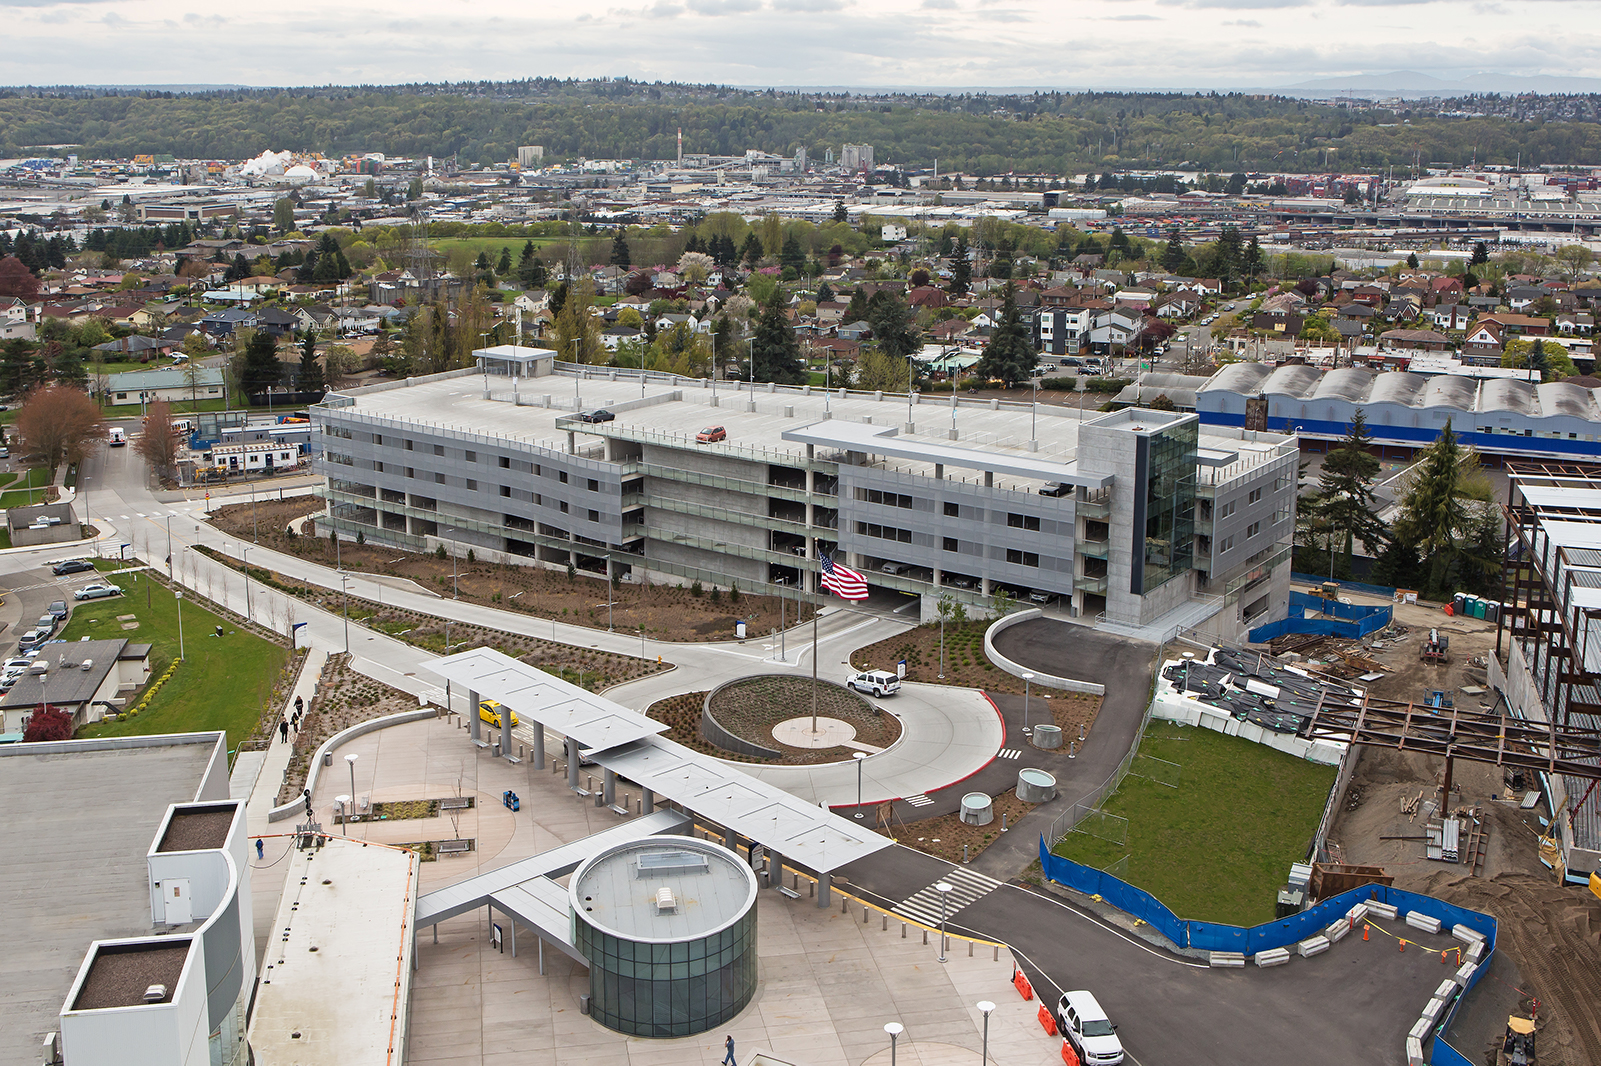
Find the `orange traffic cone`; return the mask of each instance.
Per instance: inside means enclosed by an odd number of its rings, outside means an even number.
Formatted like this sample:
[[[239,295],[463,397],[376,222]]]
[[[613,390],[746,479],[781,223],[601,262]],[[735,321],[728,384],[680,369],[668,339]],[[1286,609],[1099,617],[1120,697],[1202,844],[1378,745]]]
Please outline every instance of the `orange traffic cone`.
[[[1369,940],[1369,935],[1370,927],[1368,924],[1364,924],[1364,928],[1363,941],[1366,942]]]
[[[1398,951],[1404,953],[1406,941],[1403,939],[1398,938]]]
[[[1440,954],[1440,960],[1442,964],[1446,964],[1448,960],[1447,959],[1447,950],[1442,950]]]

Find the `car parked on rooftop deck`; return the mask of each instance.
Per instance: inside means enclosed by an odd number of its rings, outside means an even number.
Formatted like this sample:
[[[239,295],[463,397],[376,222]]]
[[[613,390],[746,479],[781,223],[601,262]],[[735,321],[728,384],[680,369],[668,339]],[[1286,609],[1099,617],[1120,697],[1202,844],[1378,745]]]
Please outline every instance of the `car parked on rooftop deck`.
[[[724,441],[727,437],[727,432],[725,427],[719,425],[706,427],[696,435],[696,443],[711,443]]]

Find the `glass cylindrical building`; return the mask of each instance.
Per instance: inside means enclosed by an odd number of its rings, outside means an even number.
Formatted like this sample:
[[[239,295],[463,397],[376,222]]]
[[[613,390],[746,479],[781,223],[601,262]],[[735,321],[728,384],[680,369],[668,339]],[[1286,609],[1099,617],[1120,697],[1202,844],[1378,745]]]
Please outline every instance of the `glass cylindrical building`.
[[[577,868],[568,882],[576,945],[589,962],[592,1017],[610,1029],[642,1037],[684,1037],[724,1025],[749,1003],[757,984],[756,917],[757,880],[749,866],[735,853],[715,843],[690,837],[657,836],[612,847],[590,858]]]

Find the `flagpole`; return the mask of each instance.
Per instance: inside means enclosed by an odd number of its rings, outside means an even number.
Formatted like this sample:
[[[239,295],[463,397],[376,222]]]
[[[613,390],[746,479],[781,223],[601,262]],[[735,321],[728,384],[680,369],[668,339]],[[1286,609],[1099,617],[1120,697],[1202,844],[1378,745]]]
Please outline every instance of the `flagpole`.
[[[818,592],[820,584],[821,556],[814,563],[814,574],[813,591],[814,603],[812,665],[812,732],[815,737],[818,731],[817,719],[818,715],[818,607]]]

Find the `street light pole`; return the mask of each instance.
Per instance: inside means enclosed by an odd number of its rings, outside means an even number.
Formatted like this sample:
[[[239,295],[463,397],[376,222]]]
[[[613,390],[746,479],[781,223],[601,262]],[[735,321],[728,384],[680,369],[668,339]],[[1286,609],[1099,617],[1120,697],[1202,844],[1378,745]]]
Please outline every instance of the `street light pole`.
[[[338,570],[341,581],[342,589],[342,607],[345,650],[345,655],[349,655],[348,603],[348,586],[349,574]]]
[[[948,894],[953,890],[953,886],[946,882],[940,881],[934,886],[939,894],[941,905],[940,934],[940,954],[937,961],[945,964],[948,960],[946,954],[946,927]]]
[[[994,1010],[996,1005],[989,1001],[980,1001],[976,1005],[983,1016],[983,1036],[981,1066],[988,1066],[987,1044],[988,1040],[988,1026],[990,1013]]]
[[[251,550],[250,545],[242,548],[241,556],[244,568],[244,577],[245,591],[247,603],[247,622],[252,621],[252,616],[250,590],[250,582],[248,560],[248,551]]]
[[[861,807],[863,800],[863,767],[867,754],[857,750],[852,754],[858,768],[858,799],[857,808],[854,817],[860,819],[864,817]]]
[[[1025,681],[1025,698],[1024,719],[1022,733],[1026,736],[1031,735],[1032,730],[1029,721],[1029,702],[1031,682],[1035,675],[1031,672],[1025,672],[1021,675]]]
[[[182,590],[175,590],[174,593],[177,604],[178,625],[180,638],[180,660],[185,659],[183,631],[181,617],[181,605],[183,597]]]
[[[891,1062],[890,1066],[895,1066],[896,1062],[896,1044],[898,1036],[904,1032],[904,1027],[900,1023],[892,1022],[884,1025],[884,1031],[890,1036],[891,1042]]]
[[[945,648],[945,616],[942,611],[940,622],[939,670],[937,677],[942,680],[945,676],[944,674]]]
[[[350,753],[343,756],[349,767],[351,786],[351,800],[350,807],[346,813],[345,824],[348,828],[355,806],[356,796],[354,769],[358,757],[358,753]]]

